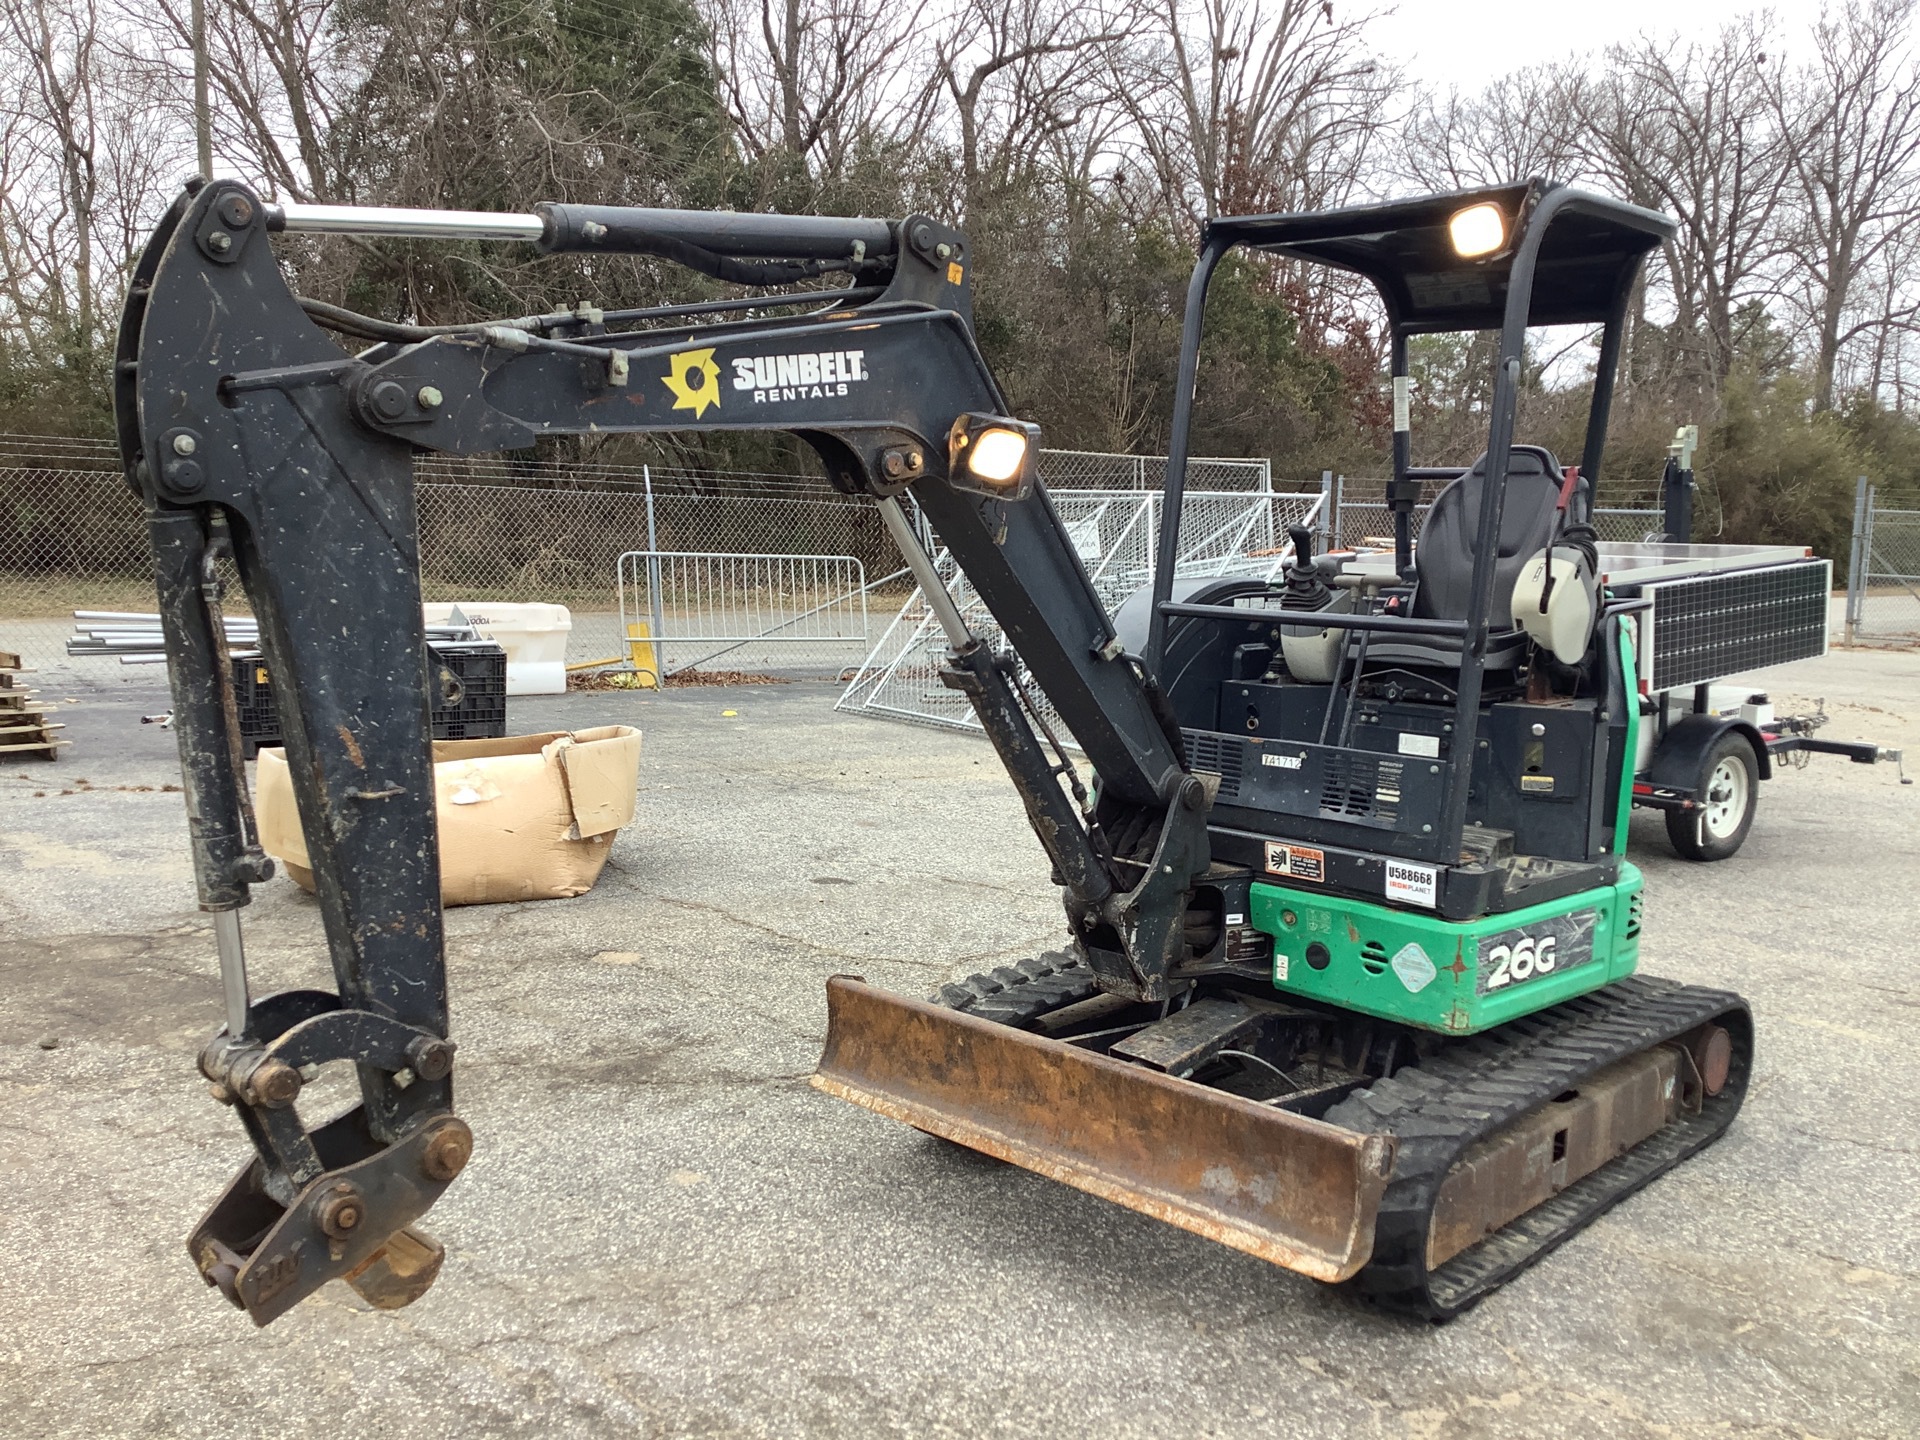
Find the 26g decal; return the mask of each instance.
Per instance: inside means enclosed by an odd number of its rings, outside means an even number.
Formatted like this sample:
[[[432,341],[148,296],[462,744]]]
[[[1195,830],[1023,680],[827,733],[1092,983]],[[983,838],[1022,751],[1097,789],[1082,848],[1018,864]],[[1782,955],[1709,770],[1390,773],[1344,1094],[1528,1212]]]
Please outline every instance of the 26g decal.
[[[1594,938],[1600,911],[1588,908],[1486,936],[1478,940],[1476,992],[1484,995],[1584,965],[1595,958]]]

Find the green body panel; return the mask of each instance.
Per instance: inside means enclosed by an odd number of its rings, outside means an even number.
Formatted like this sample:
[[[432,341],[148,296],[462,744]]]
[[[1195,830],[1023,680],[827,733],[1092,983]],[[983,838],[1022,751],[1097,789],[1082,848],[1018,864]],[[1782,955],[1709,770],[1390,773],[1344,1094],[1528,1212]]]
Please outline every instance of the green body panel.
[[[1563,899],[1462,923],[1400,908],[1258,881],[1250,885],[1251,922],[1275,941],[1274,985],[1284,992],[1431,1031],[1458,1035],[1484,1031],[1630,975],[1638,963],[1641,872],[1623,859],[1618,882]],[[1625,854],[1640,722],[1637,703],[1628,704],[1612,851]],[[1637,698],[1637,669],[1631,627],[1616,619],[1617,659],[1628,696]],[[1546,969],[1538,963],[1543,953],[1552,957]]]
[[[1458,1035],[1488,1029],[1618,980],[1634,971],[1638,960],[1640,871],[1623,861],[1620,881],[1570,897],[1464,923],[1388,906],[1256,881],[1251,887],[1251,922],[1275,939],[1274,984],[1280,991],[1424,1029]],[[1309,946],[1325,946],[1325,968],[1310,964]],[[1540,971],[1536,958],[1547,941],[1552,968]]]
[[[1613,850],[1615,854],[1624,855],[1627,847],[1634,781],[1637,762],[1641,722],[1639,706],[1638,667],[1632,628],[1623,615],[1613,622],[1618,633],[1618,659],[1628,701],[1617,806]]]

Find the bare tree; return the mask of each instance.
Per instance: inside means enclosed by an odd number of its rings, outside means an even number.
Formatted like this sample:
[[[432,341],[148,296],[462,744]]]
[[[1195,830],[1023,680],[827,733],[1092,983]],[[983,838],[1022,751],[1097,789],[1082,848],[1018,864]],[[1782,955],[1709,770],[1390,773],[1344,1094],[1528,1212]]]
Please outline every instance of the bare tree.
[[[25,79],[14,120],[27,123],[37,108],[39,121],[38,147],[46,165],[41,182],[54,188],[59,199],[41,213],[42,266],[34,268],[53,313],[47,317],[70,329],[78,349],[90,349],[97,326],[94,253],[95,217],[106,104],[99,87],[99,65],[105,50],[97,1],[6,0],[0,7],[0,22]],[[45,270],[45,262],[65,251],[69,263],[60,269]]]
[[[1833,408],[1840,354],[1853,342],[1891,327],[1912,328],[1919,314],[1908,289],[1904,300],[1875,287],[1875,276],[1893,274],[1889,262],[1920,215],[1920,78],[1911,41],[1916,0],[1846,0],[1837,13],[1826,12],[1814,30],[1815,56],[1808,65],[1775,77],[1767,90],[1773,111],[1789,142],[1798,297],[1813,338],[1813,404],[1818,411]]]
[[[817,181],[844,178],[862,142],[878,137],[908,138],[924,128],[927,87],[913,80],[928,0],[899,4],[884,0],[703,0],[712,39],[713,63],[740,148],[749,162],[762,166],[783,160],[804,166]]]
[[[1587,170],[1625,197],[1673,216],[1679,229],[1662,251],[1678,329],[1697,354],[1700,377],[1716,388],[1732,366],[1736,336],[1735,316],[1746,302],[1769,295],[1785,241],[1778,223],[1789,172],[1789,147],[1768,100],[1767,57],[1770,41],[1764,18],[1748,17],[1725,26],[1712,43],[1680,45],[1647,37],[1608,49],[1598,72],[1567,88],[1577,127],[1572,139],[1584,152]]]
[[[296,200],[352,198],[352,173],[336,165],[328,148],[330,135],[355,78],[345,46],[346,31],[336,0],[224,0],[206,6],[212,132],[216,156],[254,182]],[[170,47],[165,59],[177,77],[181,124],[187,124],[185,77],[191,74],[191,13],[187,0],[139,0],[149,7]]]
[[[1421,188],[1439,191],[1503,184],[1538,176],[1564,180],[1577,179],[1583,167],[1577,142],[1573,98],[1582,77],[1577,69],[1565,65],[1518,72],[1499,78],[1477,94],[1463,94],[1455,88],[1440,96],[1429,92],[1418,99],[1406,123],[1404,155],[1398,168]]]
[[[1053,149],[1054,138],[1078,130],[1088,112],[1113,97],[1103,49],[1126,37],[1125,21],[1096,5],[1063,8],[1054,0],[962,0],[933,46],[930,83],[939,87],[956,121],[961,214],[970,214],[983,181],[1002,185],[1018,176],[1030,176]]]
[[[1372,157],[1373,141],[1392,124],[1388,108],[1398,81],[1388,68],[1371,57],[1363,36],[1377,16],[1371,11],[1338,12],[1330,0],[1138,0],[1137,40],[1117,55],[1119,86],[1135,123],[1135,139],[1159,185],[1167,213],[1192,223],[1209,214],[1312,208],[1346,199],[1356,188]]]
[[[143,72],[125,61],[115,16],[95,0],[0,0],[0,164],[0,290],[15,345],[24,345],[42,360],[90,354],[100,348],[119,300],[125,260],[163,200],[159,178],[182,154]]]

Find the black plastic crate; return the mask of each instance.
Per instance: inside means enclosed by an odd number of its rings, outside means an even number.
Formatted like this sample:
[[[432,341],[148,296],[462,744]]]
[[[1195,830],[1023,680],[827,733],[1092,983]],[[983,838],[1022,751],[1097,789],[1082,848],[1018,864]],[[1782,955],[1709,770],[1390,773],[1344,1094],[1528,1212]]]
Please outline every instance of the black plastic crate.
[[[498,643],[486,642],[429,642],[430,668],[429,683],[433,706],[433,738],[440,740],[499,738],[506,734],[506,653]]]
[[[506,656],[503,648],[492,642],[429,642],[428,646],[432,733],[435,740],[497,738],[506,735]],[[264,658],[255,652],[232,656],[233,680],[244,753],[251,760],[261,748],[281,745],[283,738]]]

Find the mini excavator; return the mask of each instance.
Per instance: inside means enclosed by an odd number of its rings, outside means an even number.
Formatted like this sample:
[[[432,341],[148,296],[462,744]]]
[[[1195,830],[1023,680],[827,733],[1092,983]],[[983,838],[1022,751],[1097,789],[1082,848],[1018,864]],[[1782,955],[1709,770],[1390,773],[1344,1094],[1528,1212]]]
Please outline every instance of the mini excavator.
[[[1630,296],[1647,253],[1672,232],[1662,215],[1543,181],[1317,214],[1213,219],[1204,229],[1186,308],[1159,555],[1151,588],[1108,615],[1037,475],[1038,430],[1012,416],[973,339],[967,237],[940,223],[545,204],[526,215],[268,204],[242,183],[189,184],[140,256],[119,335],[116,405],[126,475],[148,513],[201,908],[213,916],[227,1020],[199,1057],[215,1098],[234,1107],[256,1152],[188,1238],[200,1274],[263,1326],[336,1277],[382,1308],[408,1304],[434,1281],[442,1251],[415,1225],[467,1163],[474,1137],[454,1108],[412,476],[413,455],[524,449],[544,435],[734,429],[787,430],[811,444],[836,489],[874,502],[952,646],[941,679],[969,698],[1025,806],[1065,904],[1061,948],[913,999],[835,976],[819,1089],[1406,1312],[1448,1319],[1726,1130],[1752,1067],[1751,1017],[1738,996],[1637,976],[1642,877],[1624,857],[1641,703],[1634,655],[1643,600],[1602,583],[1589,519]],[[1281,580],[1185,576],[1175,562],[1208,282],[1235,248],[1348,271],[1377,287],[1389,323],[1394,403],[1391,553],[1319,556],[1302,530]],[[648,254],[752,291],[746,298],[620,312],[588,306],[479,325],[408,326],[295,296],[273,251],[276,231],[525,241],[550,254]],[[228,557],[258,618],[338,989],[251,995],[238,919],[252,886],[270,877],[249,806],[219,606]],[[1487,450],[1463,469],[1415,468],[1408,419],[1409,339],[1422,333],[1497,332]],[[1585,447],[1576,467],[1513,435],[1527,327],[1560,323],[1600,328]],[[1005,648],[968,629],[901,500],[908,496],[988,607]],[[319,1066],[356,1066],[362,1103],[310,1129],[296,1103]],[[1093,773],[1087,785],[1029,690],[1042,691]],[[1415,498],[1440,485],[1416,539]]]

